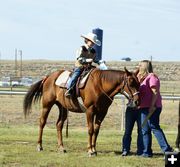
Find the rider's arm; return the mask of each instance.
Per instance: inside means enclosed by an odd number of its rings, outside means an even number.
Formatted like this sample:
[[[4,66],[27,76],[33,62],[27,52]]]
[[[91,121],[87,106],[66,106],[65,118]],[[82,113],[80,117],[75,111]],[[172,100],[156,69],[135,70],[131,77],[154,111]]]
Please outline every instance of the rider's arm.
[[[76,52],[76,59],[78,60],[82,60],[82,47],[80,47]]]
[[[86,62],[89,63],[93,62],[93,59],[89,58],[88,59],[87,57]]]

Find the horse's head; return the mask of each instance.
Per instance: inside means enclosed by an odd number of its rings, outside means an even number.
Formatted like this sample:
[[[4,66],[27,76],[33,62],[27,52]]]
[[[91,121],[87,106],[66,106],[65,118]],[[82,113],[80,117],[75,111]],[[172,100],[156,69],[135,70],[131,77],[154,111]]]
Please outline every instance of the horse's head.
[[[123,69],[125,69],[125,73],[124,77],[123,86],[121,89],[121,93],[126,96],[129,101],[128,103],[128,107],[137,107],[139,103],[139,88],[140,84],[138,80],[137,75],[138,71],[134,72],[136,73],[130,72],[125,68]]]

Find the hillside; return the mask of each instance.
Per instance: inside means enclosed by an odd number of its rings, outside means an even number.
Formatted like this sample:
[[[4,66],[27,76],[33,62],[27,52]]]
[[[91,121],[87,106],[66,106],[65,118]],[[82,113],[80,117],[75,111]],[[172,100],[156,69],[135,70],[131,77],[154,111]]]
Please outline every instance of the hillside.
[[[161,83],[161,92],[165,95],[169,94],[174,95],[180,95],[180,62],[153,62],[154,70],[155,73],[160,77]],[[23,61],[22,64],[22,75],[25,77],[32,77],[34,81],[38,80],[47,75],[55,71],[62,69],[73,69],[74,65],[74,62],[59,61],[39,60],[31,60],[27,61]],[[14,61],[1,60],[0,65],[0,79],[4,76],[14,76],[15,74],[15,66]],[[125,67],[131,71],[135,70],[138,63],[139,62],[133,62],[135,61],[129,62],[120,61],[118,62],[113,61],[115,62],[110,61],[112,62],[107,62],[107,66],[112,69],[119,69],[123,70],[124,68]],[[18,72],[18,76],[20,74],[19,70]],[[178,106],[177,104],[174,106]],[[20,67],[17,68],[20,69]],[[18,65],[20,64],[19,62]],[[173,109],[168,109],[171,110]]]
[[[65,61],[58,61],[38,60],[31,60],[27,61],[23,61],[22,64],[22,75],[24,76],[28,76],[34,78],[40,78],[57,70],[62,69],[73,69],[74,65],[74,62],[70,61],[69,62]],[[180,62],[153,62],[154,72],[159,76],[162,81],[180,81]],[[15,76],[15,65],[14,61],[1,60],[0,65],[0,78],[4,76]],[[115,61],[113,62],[107,62],[108,67],[112,69],[122,69],[125,67],[130,70],[133,71],[136,67],[138,63],[138,62],[131,61],[133,62]],[[20,64],[18,61],[18,68],[17,75],[20,75]]]

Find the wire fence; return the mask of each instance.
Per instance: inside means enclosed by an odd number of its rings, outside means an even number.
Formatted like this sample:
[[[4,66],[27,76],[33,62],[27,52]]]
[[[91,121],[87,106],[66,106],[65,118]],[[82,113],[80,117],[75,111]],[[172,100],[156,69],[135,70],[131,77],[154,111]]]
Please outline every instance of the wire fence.
[[[119,95],[116,95],[114,100],[113,105],[111,105],[109,110],[112,110],[112,112],[109,112],[105,121],[108,122],[103,125],[103,126],[107,127],[112,125],[109,123],[114,123],[114,126],[117,128],[115,129],[119,129],[122,131],[124,130],[125,122],[125,113],[127,100],[126,99],[123,95],[117,94]],[[180,96],[162,96],[163,101],[167,107],[171,107],[170,106],[167,102],[167,101],[176,102],[171,108],[165,109],[170,111],[165,112],[165,114],[169,114],[171,115],[169,116],[166,117],[169,117],[169,119],[168,118],[167,118],[163,121],[167,123],[171,123],[170,121],[176,122],[176,118],[174,118],[170,119],[170,117],[171,116],[178,117],[180,115],[178,115],[180,111],[180,104],[179,106],[180,100]],[[78,115],[73,113],[71,114],[70,115],[70,122],[72,125],[72,127],[77,126],[82,126],[82,127],[86,126],[86,121],[85,114]],[[23,100],[23,98],[22,96],[26,94],[28,92],[26,91],[11,91],[3,90],[5,91],[0,91],[0,95],[2,96],[9,95],[14,97],[15,96],[21,96],[22,97],[21,100]],[[74,121],[74,119],[79,120],[79,124],[75,121]],[[36,107],[36,110],[40,110],[40,107]],[[172,114],[169,113],[173,111],[177,112]],[[5,102],[4,100],[3,105],[6,105]],[[13,109],[13,105],[17,103],[15,102],[16,103],[12,104],[12,107]],[[52,122],[53,121],[49,122],[52,123]],[[176,127],[178,126],[176,125],[175,125]],[[176,107],[174,106],[177,105]]]

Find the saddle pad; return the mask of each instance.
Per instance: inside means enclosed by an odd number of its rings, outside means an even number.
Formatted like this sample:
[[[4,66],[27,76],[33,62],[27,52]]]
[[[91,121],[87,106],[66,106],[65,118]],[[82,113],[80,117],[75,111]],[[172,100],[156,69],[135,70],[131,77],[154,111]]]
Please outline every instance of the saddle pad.
[[[72,72],[65,70],[67,71],[62,72],[59,76],[55,82],[55,85],[65,88],[66,88],[66,85],[69,78],[69,76],[71,73]]]

